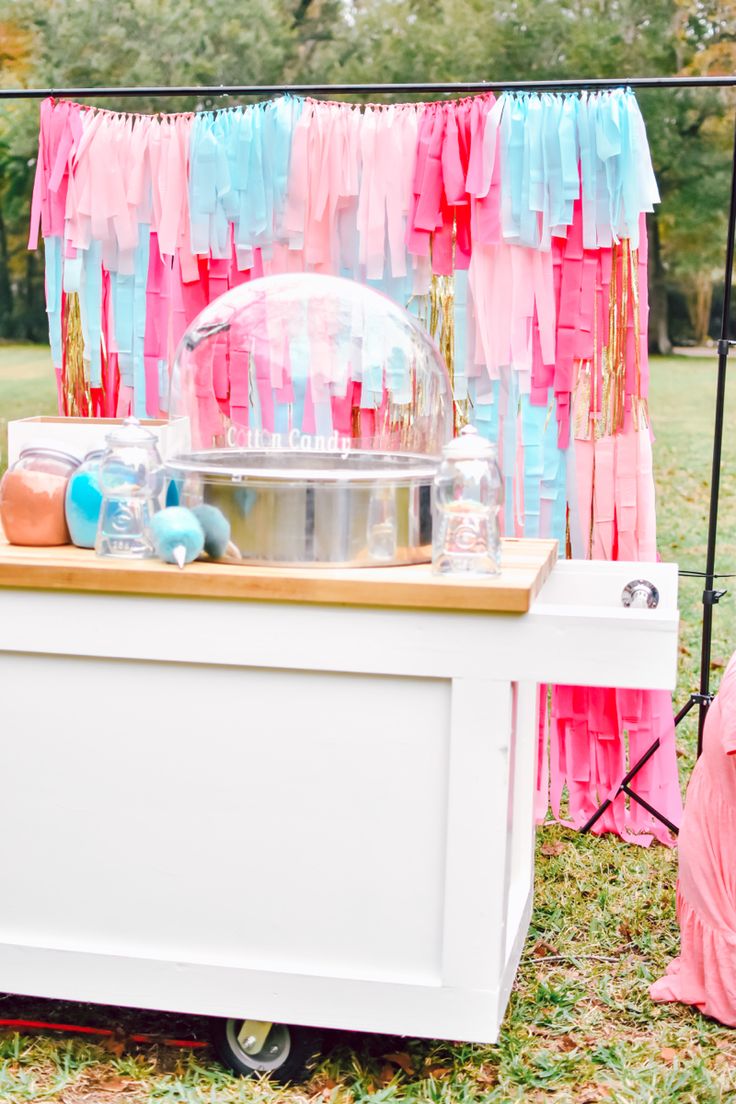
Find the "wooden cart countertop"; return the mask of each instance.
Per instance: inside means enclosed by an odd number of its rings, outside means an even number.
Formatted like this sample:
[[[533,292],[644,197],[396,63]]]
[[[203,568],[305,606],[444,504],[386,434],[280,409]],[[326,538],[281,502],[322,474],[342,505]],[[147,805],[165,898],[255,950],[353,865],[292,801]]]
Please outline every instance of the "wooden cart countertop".
[[[442,610],[518,613],[527,612],[557,560],[556,540],[510,539],[502,541],[502,573],[483,580],[432,576],[430,565],[349,569],[248,566],[229,563],[196,562],[182,569],[153,560],[131,561],[97,557],[94,552],[69,546],[42,548],[7,545],[0,533],[0,588],[115,593],[135,595],[268,601]]]

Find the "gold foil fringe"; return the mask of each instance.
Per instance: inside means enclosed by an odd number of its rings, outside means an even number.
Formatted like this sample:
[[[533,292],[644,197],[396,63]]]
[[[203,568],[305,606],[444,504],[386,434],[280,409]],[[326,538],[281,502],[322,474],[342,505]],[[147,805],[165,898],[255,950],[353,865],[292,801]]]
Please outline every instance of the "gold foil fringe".
[[[583,440],[597,439],[619,433],[623,430],[626,412],[627,352],[627,331],[630,320],[633,328],[635,391],[631,396],[632,418],[637,429],[648,426],[647,400],[641,396],[640,321],[638,274],[638,251],[632,248],[627,238],[612,247],[612,261],[608,303],[608,321],[603,343],[599,349],[598,319],[599,315],[597,302],[593,318],[593,358],[576,360],[574,391],[572,399],[573,431],[576,438]]]
[[[453,395],[453,428],[455,435],[469,420],[469,404],[467,400],[458,401],[455,397],[455,289],[454,276],[443,276],[433,275],[429,295],[429,333],[436,342],[447,367]]]
[[[63,397],[66,415],[73,417],[88,417],[91,409],[91,400],[88,375],[83,356],[84,346],[78,293],[72,292],[65,295],[64,306],[64,334],[65,370],[63,376]]]
[[[436,342],[447,365],[451,380],[454,384],[454,277],[433,275],[429,295],[429,332]]]

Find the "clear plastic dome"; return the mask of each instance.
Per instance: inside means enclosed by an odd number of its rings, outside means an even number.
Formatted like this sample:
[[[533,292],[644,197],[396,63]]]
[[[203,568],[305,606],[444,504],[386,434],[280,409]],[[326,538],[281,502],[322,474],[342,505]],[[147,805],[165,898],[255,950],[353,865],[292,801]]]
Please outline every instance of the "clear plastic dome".
[[[444,443],[452,436],[452,396],[447,370],[434,343],[407,312],[379,292],[344,279],[310,274],[292,274],[262,278],[229,291],[203,311],[182,338],[173,370],[169,417],[190,419],[192,452],[168,458],[167,468],[180,502],[186,506],[206,505],[219,511],[230,530],[232,553],[244,563],[356,566],[423,562],[431,557],[431,487]]]
[[[410,314],[380,292],[338,277],[299,273],[265,277],[238,286],[211,303],[185,333],[178,350],[172,376],[169,416],[189,418],[194,450],[308,449],[314,452],[345,453],[355,449],[437,456],[452,433],[453,420],[451,387],[447,371],[436,345]]]

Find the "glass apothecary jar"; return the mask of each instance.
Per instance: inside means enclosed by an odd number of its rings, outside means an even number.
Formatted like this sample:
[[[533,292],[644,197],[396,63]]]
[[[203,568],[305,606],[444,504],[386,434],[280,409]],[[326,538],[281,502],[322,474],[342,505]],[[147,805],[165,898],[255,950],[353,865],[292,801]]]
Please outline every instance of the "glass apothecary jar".
[[[107,448],[99,459],[99,484],[103,495],[95,546],[98,555],[124,558],[149,558],[155,555],[149,532],[150,520],[159,507],[165,480],[164,470],[154,434],[143,428],[135,418],[127,418],[123,425],[112,430],[106,437]]]
[[[65,517],[65,497],[68,481],[79,463],[79,458],[71,453],[39,444],[24,447],[17,461],[7,470],[0,483],[0,523],[6,538],[10,544],[33,546],[55,546],[69,543],[70,537]]]
[[[500,573],[500,548],[499,515],[502,484],[494,445],[479,435],[474,427],[466,426],[456,438],[445,446],[441,465],[435,478],[433,490],[433,571],[438,574],[493,575]]]

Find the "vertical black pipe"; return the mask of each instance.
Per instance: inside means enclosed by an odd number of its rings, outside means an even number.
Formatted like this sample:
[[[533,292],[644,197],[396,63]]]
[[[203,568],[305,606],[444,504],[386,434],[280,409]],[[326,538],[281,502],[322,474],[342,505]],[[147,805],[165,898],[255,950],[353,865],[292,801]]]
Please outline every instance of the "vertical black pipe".
[[[735,119],[730,204],[729,208],[723,303],[720,340],[718,346],[718,367],[709,518],[705,586],[703,597],[704,606],[702,635],[698,740],[698,758],[702,752],[704,724],[709,704],[713,609],[715,596],[714,584],[720,479],[727,369],[729,349],[730,313],[734,256],[734,242],[736,226],[736,123]]]

